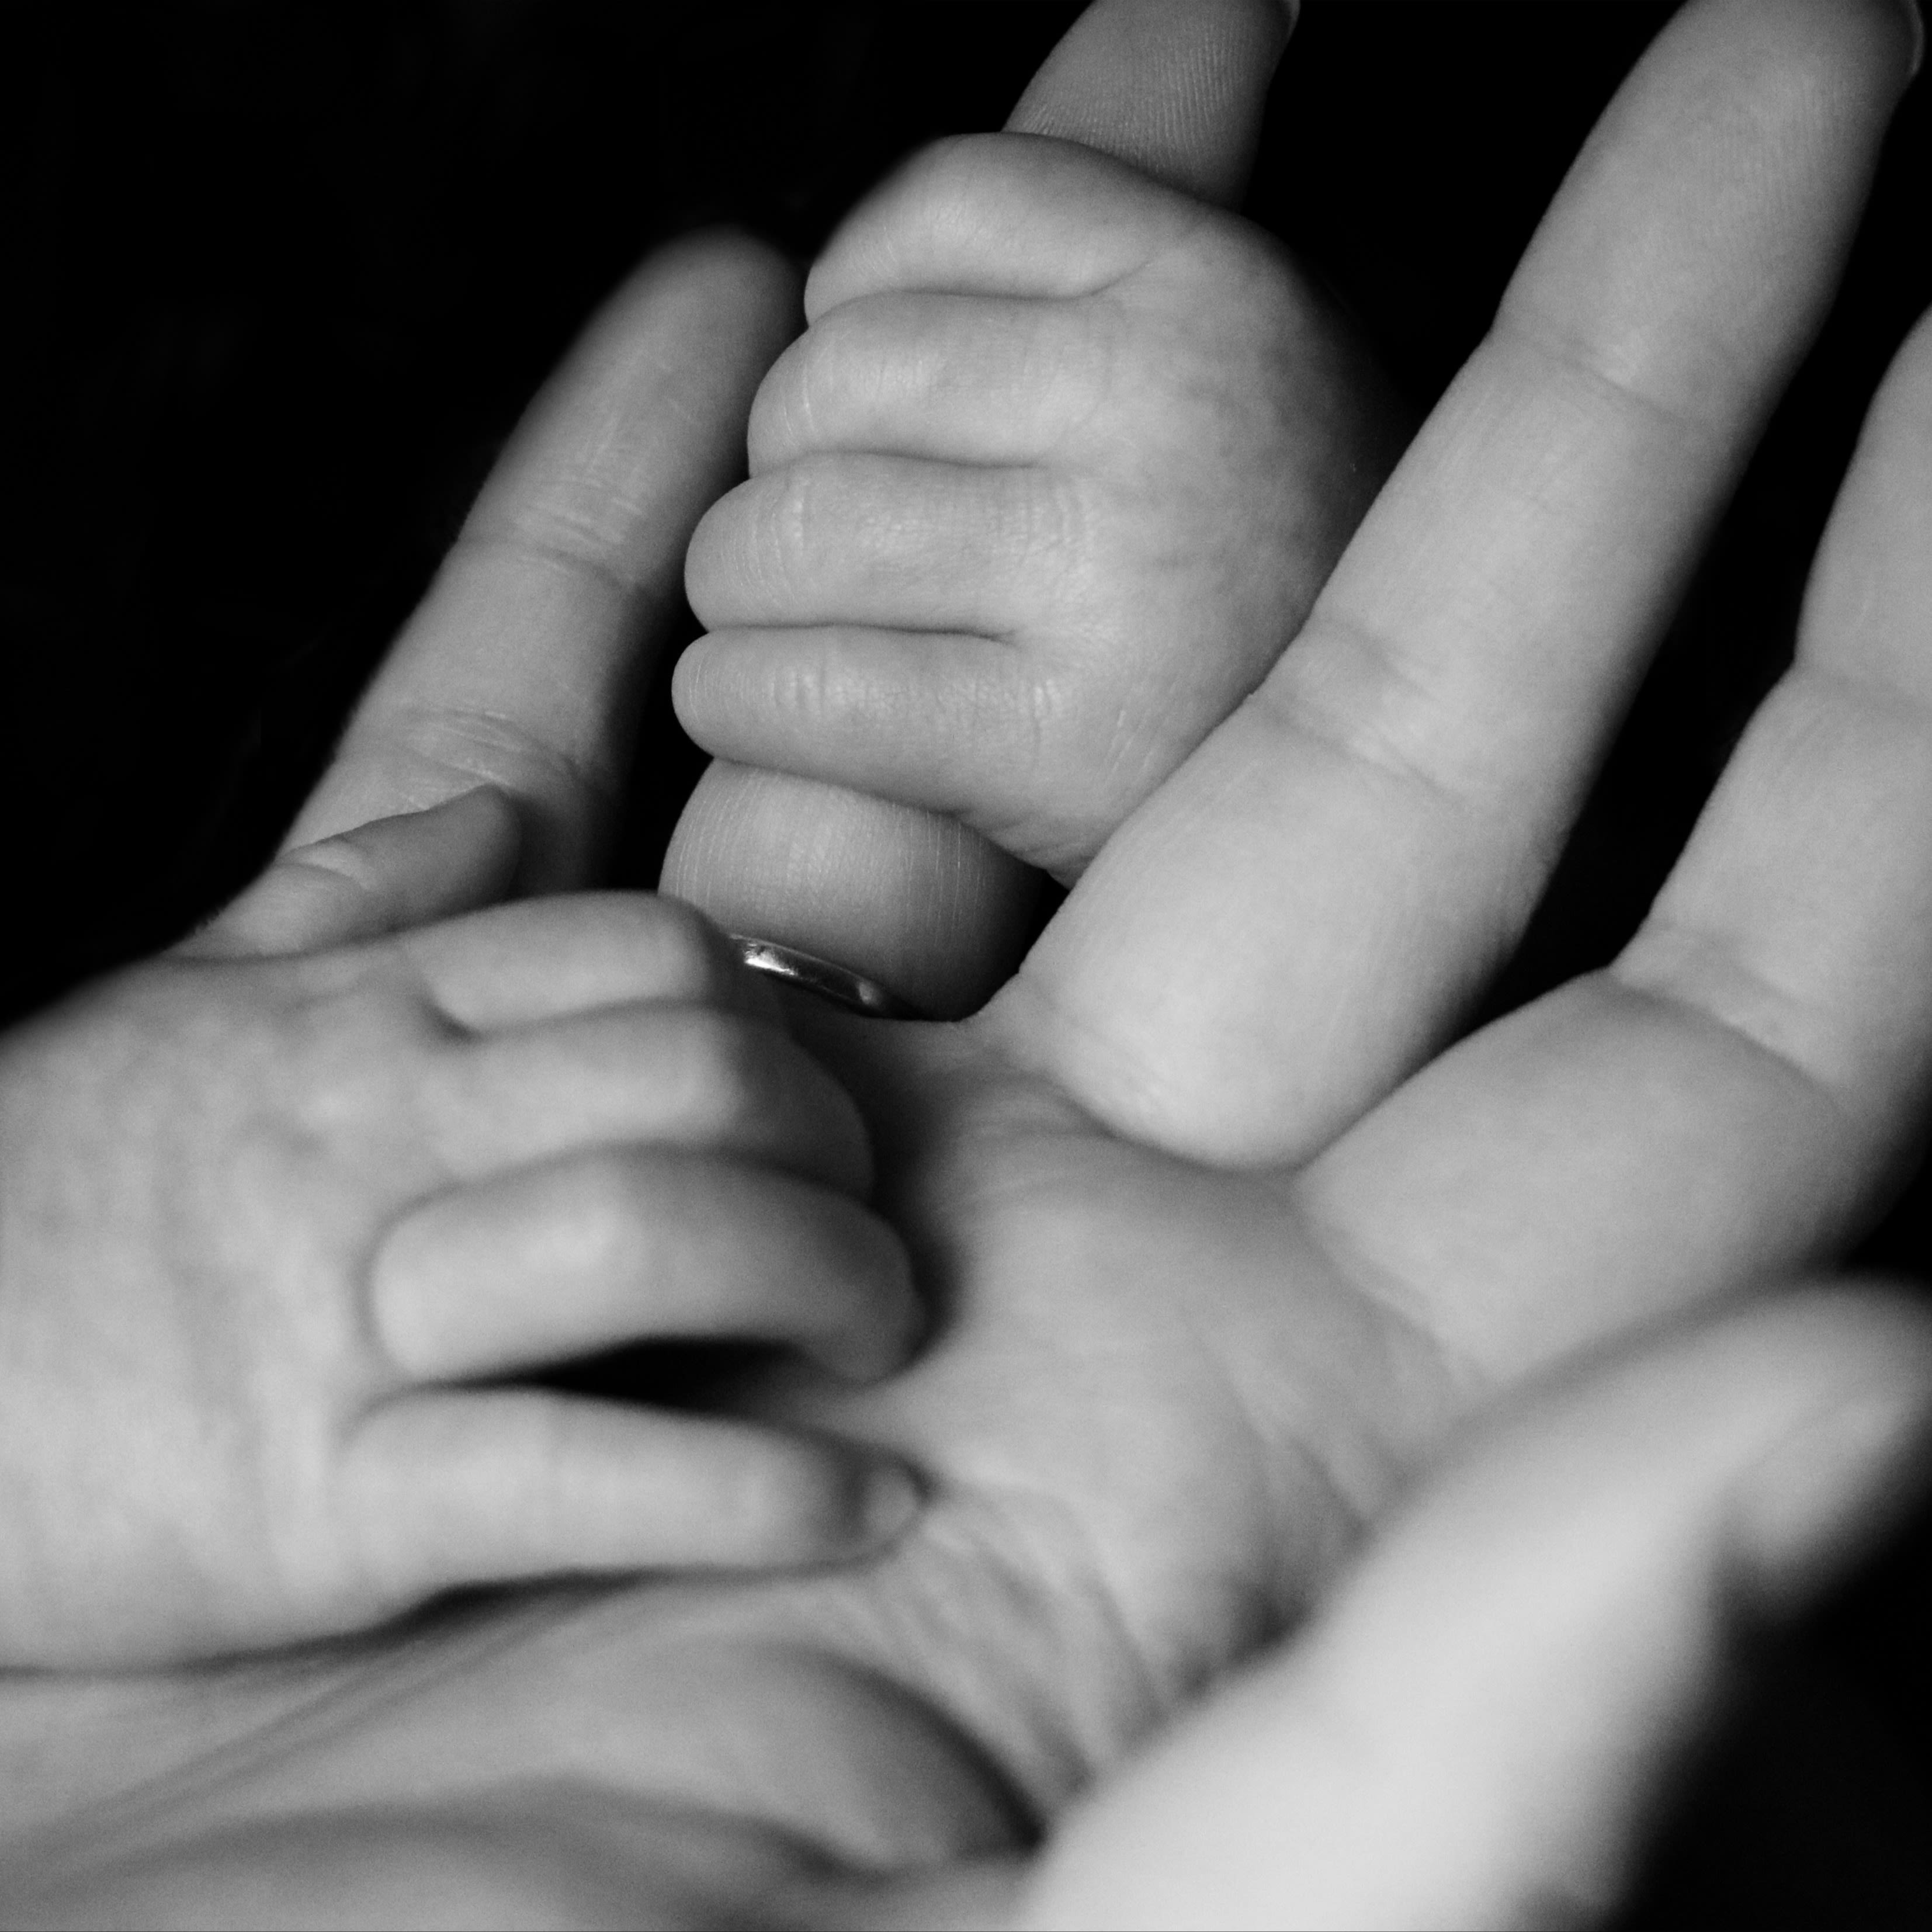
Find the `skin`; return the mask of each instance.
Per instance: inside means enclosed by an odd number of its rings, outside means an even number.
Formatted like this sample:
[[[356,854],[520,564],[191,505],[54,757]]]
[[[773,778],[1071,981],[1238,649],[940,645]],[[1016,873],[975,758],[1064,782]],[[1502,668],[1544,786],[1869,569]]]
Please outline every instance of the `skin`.
[[[367,1628],[455,1586],[541,1574],[826,1562],[875,1546],[904,1524],[917,1498],[907,1472],[843,1444],[719,1418],[626,1407],[530,1383],[547,1367],[628,1342],[681,1337],[759,1341],[799,1351],[832,1378],[876,1378],[904,1360],[923,1320],[899,1240],[864,1208],[872,1166],[865,1124],[714,929],[677,902],[636,896],[549,898],[442,920],[383,880],[412,873],[436,880],[435,914],[500,899],[531,845],[506,794],[488,788],[302,847],[201,934],[170,955],[88,987],[0,1040],[0,1663],[112,1665],[192,1658]],[[489,500],[466,541],[476,572],[501,568]],[[636,292],[639,320],[682,298],[658,276]]]
[[[688,804],[667,856],[663,884],[728,926],[831,954],[940,1017],[970,1012],[1006,980],[1021,954],[1041,872],[1070,885],[1117,827],[1259,682],[1307,611],[1406,438],[1404,415],[1328,302],[1273,239],[1214,203],[1236,200],[1285,20],[1270,7],[1220,9],[1186,142],[1134,127],[1078,74],[1046,70],[999,134],[943,142],[915,158],[848,218],[806,282],[806,328],[760,385],[748,427],[749,476],[700,522],[686,564],[686,592],[707,632],[679,660],[674,694],[685,728],[718,758]],[[1142,9],[1132,40],[1089,56],[1143,62],[1188,94],[1186,32]]]
[[[0,1694],[19,1919],[628,1924],[1167,1922],[1208,1902],[1230,1923],[1549,1922],[1552,1903],[1598,1912],[1625,1873],[1645,1797],[1716,1691],[1736,1617],[1796,1600],[1866,1533],[1924,1428],[1932,1341],[1910,1310],[1844,1294],[1708,1311],[1848,1238],[1914,1130],[1931,1035],[1932,779],[1919,697],[1931,658],[1932,337],[1915,336],[1880,392],[1814,578],[1798,665],[1749,733],[1651,924],[1617,965],[1438,1054],[1433,1046],[1561,830],[1682,564],[1681,519],[1708,517],[1825,300],[1913,44],[1894,8],[1748,4],[1687,9],[1631,78],[1530,254],[1498,331],[1430,423],[1343,561],[1337,585],[1383,585],[1379,651],[1337,662],[1312,702],[1251,701],[1125,824],[1006,995],[956,1028],[800,1021],[873,1120],[885,1203],[934,1302],[935,1340],[904,1375],[849,1395],[783,1375],[740,1392],[750,1413],[824,1425],[910,1454],[934,1486],[920,1520],[876,1563],[809,1577],[525,1595],[358,1645],[219,1672],[12,1682]],[[491,653],[484,756],[452,772],[437,697],[478,690],[453,593],[406,639],[303,829],[314,838],[490,780],[534,801],[566,851],[595,842],[594,748],[549,707],[558,681],[600,688],[626,640],[556,622],[517,661]],[[1136,1060],[1141,1002],[1155,980],[1180,987],[1192,1041],[1244,1042],[1222,1123],[1185,1054]],[[1479,729],[1498,758],[1552,732],[1566,772],[1480,809],[1438,776],[1470,767]],[[1270,908],[1282,881],[1360,919],[1286,956]],[[1268,974],[1336,1017],[1316,1042],[1251,1028]],[[1529,663],[1534,720],[1483,704],[1402,706]],[[1466,557],[1484,562],[1490,623],[1436,632]],[[1366,978],[1355,935],[1421,922],[1432,952],[1400,945]],[[734,254],[732,299],[787,298],[776,270]],[[1692,434],[1654,400],[1676,379],[1712,400]],[[1210,958],[1195,930],[1145,908],[1227,909]],[[1248,1675],[1202,1703],[1202,1682],[1259,1652]],[[1550,331],[1526,349],[1507,318],[1529,313]],[[1448,850],[1468,899],[1436,890]]]

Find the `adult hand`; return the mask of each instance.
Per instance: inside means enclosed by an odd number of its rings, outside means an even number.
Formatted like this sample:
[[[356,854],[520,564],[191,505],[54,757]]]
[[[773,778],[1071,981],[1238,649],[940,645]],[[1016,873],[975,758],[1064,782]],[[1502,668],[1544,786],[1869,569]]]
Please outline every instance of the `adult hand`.
[[[1068,1816],[1007,1907],[1019,1924],[1076,1927],[1544,1927],[1599,1923],[1629,1895],[1660,1802],[1753,1649],[1901,1514],[1932,1465],[1932,1337],[1921,1310],[1838,1284],[1655,1336],[1541,1379],[1483,1424],[1384,1524],[1327,1604],[1300,1635],[1210,1698]]]
[[[1455,1429],[1506,1403],[1539,1368],[1711,1302],[1840,1241],[1868,1208],[1917,1114],[1932,1024],[1932,779],[1921,716],[1932,623],[1932,337],[1915,338],[1882,392],[1817,569],[1798,666],[1750,732],[1651,925],[1617,965],[1424,1063],[1462,997],[1514,933],[1688,556],[1824,304],[1912,50],[1898,9],[1732,3],[1687,8],[1637,70],[1574,172],[1480,351],[1370,518],[1283,672],[1160,792],[1088,875],[1012,992],[960,1028],[823,1024],[819,1044],[868,1104],[893,1161],[887,1189],[939,1305],[940,1338],[908,1375],[862,1396],[768,1385],[747,1402],[902,1448],[932,1472],[936,1492],[917,1530],[869,1570],[776,1583],[529,1598],[391,1642],[226,1678],[10,1685],[0,1722],[33,1910],[244,1918],[292,1897],[338,1922],[442,1912],[598,1922],[989,1912],[1020,1845],[1225,1666],[1296,1623]],[[1604,1588],[1707,1544],[1734,1474],[1814,1410],[1913,1402],[1922,1324],[1845,1304],[1655,1358],[1583,1415],[1678,1413],[1686,1382],[1714,1394],[1712,1435],[1674,1437],[1695,1468],[1625,1510],[1592,1425],[1574,1477],[1631,1536]],[[1380,1667],[1423,1689],[1412,1533],[1396,1528],[1304,1654],[1325,1712]],[[1568,1625],[1553,1612],[1534,1646],[1491,1768],[1557,1761],[1573,1718],[1524,1697]],[[1601,1872],[1496,1856],[1496,1892],[1465,1882],[1402,1910],[1450,1918],[1522,1885],[1594,1896]],[[1546,1524],[1549,1436],[1532,1425],[1471,1481]],[[1042,1876],[1040,1913],[1081,1910],[1111,1814],[1099,1808]],[[1680,1718],[1669,1696],[1634,1707],[1645,1757],[1658,1756]],[[1457,1729],[1440,1702],[1417,1712],[1418,1758],[1437,1762]],[[1263,1738],[1300,1730],[1295,1696],[1262,1682]],[[1828,1520],[1866,1500],[1856,1470],[1822,1498]]]

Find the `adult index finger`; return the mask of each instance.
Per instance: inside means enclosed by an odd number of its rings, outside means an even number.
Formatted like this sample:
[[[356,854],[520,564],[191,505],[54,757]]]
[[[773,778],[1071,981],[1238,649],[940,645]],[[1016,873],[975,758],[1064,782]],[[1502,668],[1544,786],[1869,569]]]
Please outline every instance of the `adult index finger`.
[[[684,550],[699,516],[742,470],[745,426],[755,386],[796,326],[796,280],[776,253],[744,237],[711,234],[662,250],[612,298],[528,413],[432,586],[361,704],[332,766],[290,832],[289,846],[304,845],[378,818],[420,810],[487,782],[510,796],[526,823],[520,886],[559,890],[584,882],[625,776],[638,700],[680,598]]]

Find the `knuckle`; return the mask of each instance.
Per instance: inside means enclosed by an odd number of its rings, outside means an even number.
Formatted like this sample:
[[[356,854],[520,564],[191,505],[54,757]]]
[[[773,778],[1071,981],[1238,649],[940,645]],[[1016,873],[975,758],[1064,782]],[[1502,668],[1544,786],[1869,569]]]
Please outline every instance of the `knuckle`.
[[[687,550],[685,572],[686,596],[700,622],[713,628],[728,620],[724,614],[731,607],[742,572],[742,559],[750,518],[752,496],[763,487],[763,479],[754,479],[733,488],[711,506],[696,525]]]
[[[772,587],[783,590],[798,579],[807,561],[814,555],[820,536],[827,532],[836,536],[842,520],[838,510],[838,472],[826,455],[813,454],[791,464],[772,478],[758,506],[757,550]]]
[[[687,563],[687,592],[694,613],[707,627],[716,630],[788,613],[813,559],[817,534],[828,526],[824,459],[807,456],[740,485],[712,508],[694,538]],[[836,519],[829,527],[836,540]]]
[[[819,322],[787,348],[767,373],[754,398],[748,425],[748,472],[754,478],[776,469],[817,443],[815,404],[828,386],[829,372],[825,366],[829,351],[836,356],[836,322],[830,319]]]
[[[925,224],[972,221],[981,214],[990,188],[1024,166],[1030,158],[1011,139],[996,134],[980,133],[944,136],[914,154],[901,176],[900,194],[892,209],[893,221],[915,232],[927,232]]]

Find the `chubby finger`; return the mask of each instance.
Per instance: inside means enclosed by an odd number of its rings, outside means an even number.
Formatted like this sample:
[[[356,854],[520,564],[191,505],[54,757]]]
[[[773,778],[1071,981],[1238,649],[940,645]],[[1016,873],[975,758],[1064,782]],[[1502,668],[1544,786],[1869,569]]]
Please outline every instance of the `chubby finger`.
[[[452,1379],[527,1370],[637,1342],[680,1338],[753,1340],[790,1346],[839,1376],[872,1380],[900,1365],[911,1349],[921,1319],[904,1247],[884,1223],[845,1196],[757,1166],[651,1147],[596,1149],[436,1196],[393,1225],[376,1252],[368,1276],[372,1317],[386,1354],[407,1376]]]
[[[1053,583],[1076,558],[1088,513],[1082,478],[1043,467],[977,466],[847,451],[812,455],[740,484],[710,510],[694,536],[686,568],[690,605],[708,628],[841,622],[1007,634],[1051,606]]]
[[[1729,1687],[1742,1638],[1768,1618],[1792,1613],[1884,1530],[1924,1482],[1932,1438],[1932,1330],[1923,1312],[1898,1301],[1832,1291],[1786,1298],[1702,1330],[1655,1339],[1540,1390],[1425,1483],[1307,1630],[1206,1703],[1059,1828],[1018,1918],[1026,1926],[1532,1927],[1599,1923],[1631,1883],[1658,1798]]]
[[[1826,310],[1912,55],[1900,8],[1714,1],[1678,13],[1628,80],[1570,174],[1510,286],[1492,332],[1459,376],[1362,524],[1298,638],[1254,694],[1118,836],[1030,959],[1019,983],[1049,1026],[1056,1069],[1103,1118],[1178,1150],[1234,1162],[1292,1159],[1320,1146],[1435,1052],[1523,929],[1612,725],[1766,415]]]
[[[838,308],[865,298],[911,291],[966,298],[1066,298],[1091,295],[1132,274],[1215,218],[1196,200],[1159,185],[1108,156],[1060,141],[1022,140],[1004,134],[952,136],[919,152],[848,215],[813,267],[804,289],[804,314],[814,328]]]
[[[526,830],[520,883],[550,890],[582,883],[627,770],[635,711],[656,652],[676,616],[683,554],[699,514],[742,472],[744,423],[757,383],[796,326],[796,278],[776,252],[743,238],[714,234],[661,250],[610,301],[526,416],[434,585],[362,702],[333,764],[290,835],[300,845],[398,812],[418,810],[487,782],[515,800]]]
[[[1108,685],[1089,657],[946,633],[837,626],[713,632],[697,640],[680,658],[673,686],[677,715],[688,735],[716,757],[956,818],[1021,860],[1070,883],[1120,820],[1214,721],[1208,707],[1222,693],[1206,685],[1188,692],[1154,691],[1125,663]],[[862,928],[863,905],[856,892],[847,917]],[[1144,712],[1130,725],[1123,712]]]
[[[1116,313],[1102,304],[890,291],[848,302],[825,314],[780,356],[760,387],[747,434],[750,472],[756,478],[812,453],[845,449],[983,465],[1042,460],[1106,401]]]
[[[349,1448],[344,1478],[363,1562],[385,1593],[400,1605],[450,1588],[552,1575],[664,1569],[788,1567],[846,1560],[874,1551],[905,1528],[919,1506],[916,1480],[896,1461],[833,1441],[697,1415],[671,1414],[533,1389],[419,1391],[393,1400],[368,1414]]]
[[[520,827],[510,799],[494,786],[482,785],[427,809],[385,818],[284,853],[257,880],[179,950],[190,957],[272,956],[307,952],[376,938],[486,905],[511,889],[523,845]]]
[[[717,758],[835,782],[934,811],[977,815],[986,800],[1018,802],[1039,778],[1040,664],[1031,656],[994,640],[967,634],[842,626],[723,630],[698,639],[680,658],[672,686],[678,718],[688,735]],[[982,824],[995,835],[1006,827]]]
[[[461,1025],[479,1030],[525,1024],[598,1007],[651,1000],[715,1006],[755,1019],[778,1020],[778,1006],[741,964],[725,935],[692,908],[677,900],[641,892],[602,892],[524,901],[410,932],[399,942],[444,1013]]]
[[[436,1062],[422,1102],[432,1136],[452,1173],[467,1180],[596,1146],[639,1143],[704,1150],[766,1163],[860,1196],[869,1187],[872,1168],[865,1126],[844,1089],[778,1027],[706,1006],[652,1001],[576,1013],[533,1025],[496,1030],[463,1043]]]

